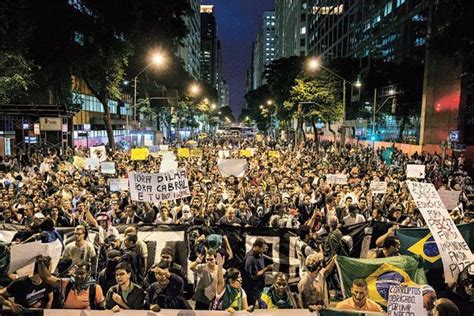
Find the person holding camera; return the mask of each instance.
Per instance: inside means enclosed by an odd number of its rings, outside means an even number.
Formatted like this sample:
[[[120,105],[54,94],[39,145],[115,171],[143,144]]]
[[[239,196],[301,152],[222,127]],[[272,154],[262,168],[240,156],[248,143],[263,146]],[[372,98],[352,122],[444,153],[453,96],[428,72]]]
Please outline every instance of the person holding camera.
[[[328,288],[326,278],[332,271],[335,265],[335,255],[330,259],[328,264],[324,267],[324,257],[322,253],[318,252],[308,256],[305,261],[307,272],[301,279],[298,284],[299,300],[299,304],[304,308],[309,308],[311,312],[320,310],[328,306],[330,301]]]

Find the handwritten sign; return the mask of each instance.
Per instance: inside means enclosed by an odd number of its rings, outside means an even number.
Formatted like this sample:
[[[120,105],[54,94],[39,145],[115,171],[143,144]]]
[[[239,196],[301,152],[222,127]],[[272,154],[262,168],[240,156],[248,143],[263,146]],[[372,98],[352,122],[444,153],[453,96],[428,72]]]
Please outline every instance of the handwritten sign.
[[[459,199],[461,192],[462,191],[450,191],[442,189],[438,189],[438,193],[441,199],[448,210],[452,210],[457,207],[460,204]]]
[[[115,169],[115,162],[102,162],[100,163],[101,171],[104,174],[115,174],[116,170]]]
[[[218,167],[220,172],[223,177],[227,177],[231,176],[240,177],[244,176],[248,166],[248,163],[246,159],[223,159],[218,161]]]
[[[77,168],[83,168],[85,164],[85,158],[83,157],[78,156],[74,156],[73,159],[73,165]]]
[[[230,151],[228,150],[220,150],[218,153],[218,157],[221,159],[229,158],[230,156]]]
[[[98,169],[100,165],[100,160],[97,158],[86,158],[85,161],[84,165],[84,169],[91,170],[98,170]]]
[[[183,158],[189,158],[190,156],[190,152],[189,148],[179,148],[178,151],[178,157]]]
[[[347,175],[343,174],[327,174],[326,176],[326,180],[328,184],[346,184],[347,182]]]
[[[143,173],[129,172],[130,193],[132,200],[142,202],[158,202],[168,200],[174,200],[186,197],[190,195],[188,181],[186,171],[183,169],[176,170],[163,173]]]
[[[384,181],[371,181],[370,185],[370,189],[372,193],[373,194],[386,193],[387,189],[387,183]]]
[[[425,177],[425,165],[407,164],[406,172],[407,174],[407,178],[417,178],[424,179]]]
[[[473,255],[469,248],[448,212],[433,184],[429,183],[421,183],[410,181],[405,181],[413,198],[434,238],[439,250],[443,264],[445,283],[451,283],[456,281],[460,272],[464,270],[474,259]]]
[[[159,172],[161,173],[170,171],[178,169],[178,162],[176,161],[176,157],[173,155],[164,155],[162,160],[161,163]]]
[[[128,179],[114,178],[116,179],[108,179],[108,183],[109,185],[110,191],[114,192],[127,191],[128,191],[129,187]]]
[[[95,158],[99,160],[101,163],[101,161],[105,161],[107,158],[106,150],[105,146],[96,146],[90,148],[90,156],[91,158]]]
[[[423,316],[427,315],[427,311],[423,308],[423,300],[422,291],[419,287],[405,286],[390,286],[388,292],[388,296],[387,315],[390,316]]]
[[[250,158],[252,155],[252,151],[248,149],[244,149],[240,150],[240,155],[241,157]]]
[[[134,161],[141,160],[145,160],[148,158],[149,152],[148,148],[136,148],[131,150],[131,160],[136,160]]]

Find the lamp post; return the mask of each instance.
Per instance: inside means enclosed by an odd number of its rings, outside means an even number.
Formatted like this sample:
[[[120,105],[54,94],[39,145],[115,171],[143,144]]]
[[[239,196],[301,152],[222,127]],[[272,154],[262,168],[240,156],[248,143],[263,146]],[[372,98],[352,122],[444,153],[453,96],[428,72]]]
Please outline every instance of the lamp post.
[[[374,95],[372,111],[372,132],[373,150],[375,146],[375,135],[376,119],[376,115],[383,107],[386,103],[386,102],[395,98],[396,98],[397,92],[392,87],[388,92],[387,98],[383,101],[381,105],[377,107],[378,90],[376,87],[374,90]]]
[[[334,76],[339,79],[342,80],[343,84],[343,126],[345,129],[346,111],[346,85],[349,84],[351,85],[351,95],[352,97],[352,92],[354,87],[361,88],[362,84],[358,78],[356,82],[352,82],[343,77],[332,70],[324,66],[320,63],[318,59],[314,58],[310,58],[308,62],[308,67],[311,71],[315,71],[316,69],[321,68],[327,71]]]
[[[153,65],[159,66],[164,64],[165,60],[164,54],[160,53],[156,53],[151,57],[151,61],[139,72],[134,76],[133,81],[134,88],[133,101],[132,109],[133,111],[133,116],[135,120],[137,120],[137,121],[139,125],[139,119],[138,121],[137,118],[137,114],[136,110],[137,106],[137,86],[138,78],[142,73]],[[127,120],[127,130],[129,130],[128,119]],[[127,114],[127,119],[128,117],[128,112]]]

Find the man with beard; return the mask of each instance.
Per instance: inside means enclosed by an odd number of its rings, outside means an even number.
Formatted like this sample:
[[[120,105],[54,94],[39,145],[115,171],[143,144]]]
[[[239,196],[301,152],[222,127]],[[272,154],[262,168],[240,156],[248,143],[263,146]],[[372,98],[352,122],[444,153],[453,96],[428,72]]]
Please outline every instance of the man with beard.
[[[115,285],[108,290],[106,298],[106,309],[110,309],[115,313],[120,311],[122,309],[133,309],[138,310],[143,308],[145,293],[141,287],[131,281],[131,269],[126,263],[119,263],[115,268],[115,279],[118,285]]]
[[[86,227],[82,225],[75,226],[74,234],[75,242],[68,244],[65,248],[63,256],[64,258],[68,258],[72,260],[74,265],[81,261],[85,261],[90,265],[96,256],[96,252],[93,246],[87,239],[87,231]]]
[[[336,304],[336,309],[361,311],[376,312],[382,313],[384,312],[381,306],[376,303],[368,298],[368,286],[366,281],[362,279],[355,279],[352,284],[351,291],[352,296],[345,300],[340,302]]]
[[[75,269],[72,278],[58,278],[52,275],[44,263],[45,258],[41,256],[37,258],[38,266],[38,274],[43,281],[56,288],[60,288],[63,298],[63,309],[99,309],[104,307],[105,301],[101,286],[97,284],[90,274],[90,264],[84,261],[81,261],[75,264]]]

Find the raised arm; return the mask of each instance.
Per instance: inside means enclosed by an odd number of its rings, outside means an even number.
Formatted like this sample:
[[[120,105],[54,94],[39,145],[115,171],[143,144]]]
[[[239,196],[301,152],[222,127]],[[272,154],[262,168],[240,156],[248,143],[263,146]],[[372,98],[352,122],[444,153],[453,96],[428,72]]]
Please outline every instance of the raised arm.
[[[224,279],[223,272],[224,258],[219,254],[217,254],[216,260],[217,266],[218,264],[217,271],[217,279],[216,294],[219,294],[223,292],[225,288],[225,284]]]
[[[61,279],[54,276],[53,276],[45,265],[42,256],[41,256],[37,258],[38,266],[38,274],[42,280],[52,286],[52,287],[59,288],[61,283]]]

